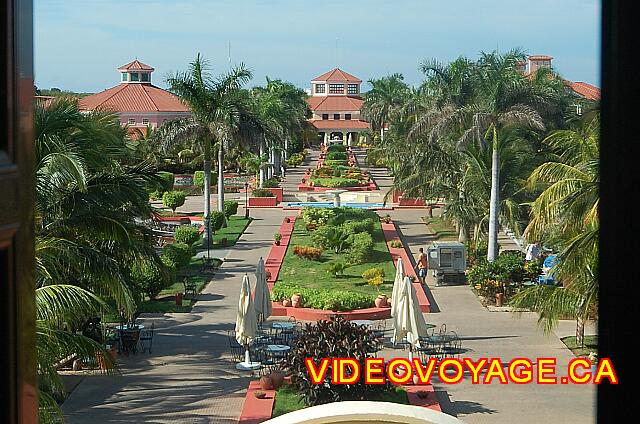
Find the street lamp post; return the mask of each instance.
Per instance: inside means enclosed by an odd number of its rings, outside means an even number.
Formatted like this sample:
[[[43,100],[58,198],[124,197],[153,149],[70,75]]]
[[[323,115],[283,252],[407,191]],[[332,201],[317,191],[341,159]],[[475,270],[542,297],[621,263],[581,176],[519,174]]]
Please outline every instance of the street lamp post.
[[[249,220],[249,212],[248,197],[248,193],[249,183],[247,182],[246,181],[244,185],[245,189],[245,219]]]

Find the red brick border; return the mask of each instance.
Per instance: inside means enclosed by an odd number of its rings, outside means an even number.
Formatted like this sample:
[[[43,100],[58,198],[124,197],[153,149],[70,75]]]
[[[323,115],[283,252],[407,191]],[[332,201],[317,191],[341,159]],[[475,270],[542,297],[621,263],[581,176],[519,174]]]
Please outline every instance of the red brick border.
[[[275,390],[262,390],[259,381],[251,381],[247,390],[244,401],[238,424],[258,424],[271,418],[273,408],[275,400]],[[254,391],[264,391],[266,395],[265,399],[259,399],[254,396]]]
[[[258,399],[252,394],[256,391],[262,391],[259,381],[251,381],[246,393],[242,411],[238,423],[241,424],[257,424],[271,419],[272,414],[275,401],[276,390],[264,390],[267,394],[264,399]],[[437,399],[433,386],[429,384],[427,385],[411,385],[403,386],[407,393],[409,404],[416,406],[420,406],[442,412],[441,407]],[[418,397],[417,392],[424,391],[428,392],[427,397],[423,398]]]

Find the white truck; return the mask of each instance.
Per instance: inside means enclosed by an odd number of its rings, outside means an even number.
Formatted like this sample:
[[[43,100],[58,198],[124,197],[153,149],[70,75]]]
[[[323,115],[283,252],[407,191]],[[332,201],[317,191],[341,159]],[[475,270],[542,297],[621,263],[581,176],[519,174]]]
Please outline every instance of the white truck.
[[[466,250],[464,244],[457,242],[436,242],[427,248],[428,262],[428,266],[432,271],[436,279],[436,286],[449,283],[460,284],[465,284],[466,258]]]

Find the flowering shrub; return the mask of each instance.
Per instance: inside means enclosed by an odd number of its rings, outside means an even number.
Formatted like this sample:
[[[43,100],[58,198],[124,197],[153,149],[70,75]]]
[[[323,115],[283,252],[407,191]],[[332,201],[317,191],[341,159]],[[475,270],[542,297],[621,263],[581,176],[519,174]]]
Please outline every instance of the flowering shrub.
[[[302,217],[305,223],[308,224],[324,225],[332,218],[336,215],[334,211],[330,209],[318,208],[305,207],[302,211]]]
[[[371,268],[363,272],[362,276],[365,281],[370,282],[370,280],[380,277],[380,278],[384,279],[385,275],[384,269],[383,269],[379,267],[374,267],[376,268]]]
[[[295,246],[293,252],[296,256],[307,259],[312,260],[316,260],[316,261],[320,259],[322,253],[321,249],[309,246]]]

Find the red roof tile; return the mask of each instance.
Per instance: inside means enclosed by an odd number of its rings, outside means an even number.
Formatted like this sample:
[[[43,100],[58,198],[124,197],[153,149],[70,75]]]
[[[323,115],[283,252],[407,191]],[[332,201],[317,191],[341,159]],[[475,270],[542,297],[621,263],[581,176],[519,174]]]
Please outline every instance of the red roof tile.
[[[355,129],[369,129],[369,123],[364,121],[358,120],[310,120],[309,122],[317,129],[319,130],[334,129],[338,130]]]
[[[528,56],[529,61],[530,60],[552,60],[553,58],[553,57],[546,55],[532,55]]]
[[[362,106],[363,102],[362,98],[346,96],[312,96],[307,99],[309,106],[312,111],[359,111]]]
[[[136,60],[133,61],[129,63],[118,68],[118,70],[122,71],[125,70],[141,70],[154,71],[154,68],[141,62],[136,59]]]
[[[123,83],[96,94],[80,99],[79,104],[81,110],[93,110],[98,108],[118,112],[189,112],[189,108],[181,102],[180,98],[169,92],[151,84],[131,83]]]
[[[588,83],[582,82],[573,82],[567,81],[567,85],[577,94],[586,99],[591,100],[600,100],[601,96],[600,88]]]
[[[361,83],[362,81],[356,77],[348,73],[343,71],[338,68],[334,68],[334,69],[313,79],[312,81],[342,82],[346,82]]]

